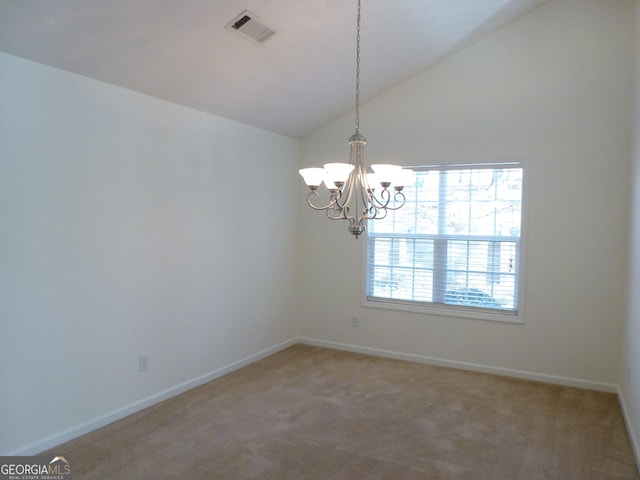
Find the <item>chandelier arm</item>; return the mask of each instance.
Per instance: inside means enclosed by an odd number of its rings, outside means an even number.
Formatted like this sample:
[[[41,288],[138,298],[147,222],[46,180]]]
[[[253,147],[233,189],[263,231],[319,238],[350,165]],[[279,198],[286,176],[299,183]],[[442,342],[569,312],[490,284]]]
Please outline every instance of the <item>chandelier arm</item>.
[[[401,192],[396,192],[394,196],[394,206],[387,206],[386,205],[385,210],[398,210],[404,206],[405,202],[405,197],[403,193]]]
[[[382,219],[386,217],[387,213],[387,209],[380,209],[372,206],[364,211],[362,215],[358,218],[357,225],[360,226],[364,226],[364,223],[369,220]]]
[[[353,193],[355,189],[354,171],[352,171],[344,185],[342,190],[344,198],[344,202],[338,202],[340,209],[344,209],[348,210],[349,209],[348,205],[350,204]]]
[[[371,197],[371,202],[373,206],[378,209],[384,209],[388,208],[388,206],[391,200],[391,192],[386,188],[384,188],[381,193],[377,197],[373,191]]]
[[[329,203],[323,206],[319,206],[315,205],[312,201],[312,196],[319,200],[320,196],[317,190],[313,190],[308,193],[307,198],[307,202],[310,207],[315,210],[326,210],[332,208],[338,203],[339,197],[338,193],[332,193],[330,198]]]
[[[360,161],[358,165],[358,176],[360,180],[359,185],[360,186],[359,191],[360,198],[362,202],[362,207],[363,215],[367,215],[372,206],[371,197],[372,191],[368,182],[366,169],[363,161]]]
[[[363,211],[363,214],[358,221],[362,223],[367,220],[380,219],[385,218],[387,214],[388,208],[379,208],[373,205],[372,204],[369,208]]]
[[[325,210],[326,217],[332,220],[343,220],[348,219],[345,215],[345,209],[340,209],[330,208]],[[333,213],[331,212],[335,212],[335,216]]]
[[[377,207],[371,203],[371,191],[363,185],[360,192],[361,198],[364,203],[362,209],[361,214],[358,219],[357,223],[362,226],[366,220],[377,218]]]
[[[388,209],[386,208],[381,208],[383,209],[376,208],[375,211],[375,213],[373,217],[370,218],[378,220],[383,219],[387,216],[388,212]]]
[[[342,219],[349,220],[351,225],[355,220],[354,215],[349,215],[350,211],[349,205],[357,187],[357,177],[356,172],[357,168],[355,168],[349,175],[345,183],[340,191],[341,196],[336,203],[337,208],[332,209],[339,215],[334,217],[327,215],[330,219]]]

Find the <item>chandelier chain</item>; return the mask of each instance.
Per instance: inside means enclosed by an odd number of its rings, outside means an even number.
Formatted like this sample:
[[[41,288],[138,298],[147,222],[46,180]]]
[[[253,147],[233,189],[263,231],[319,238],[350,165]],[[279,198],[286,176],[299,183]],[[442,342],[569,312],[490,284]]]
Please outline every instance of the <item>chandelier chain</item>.
[[[359,118],[360,76],[360,40],[361,6],[361,2],[362,1],[358,0],[357,7],[357,28],[356,51],[356,107],[355,130],[357,135],[359,132]]]

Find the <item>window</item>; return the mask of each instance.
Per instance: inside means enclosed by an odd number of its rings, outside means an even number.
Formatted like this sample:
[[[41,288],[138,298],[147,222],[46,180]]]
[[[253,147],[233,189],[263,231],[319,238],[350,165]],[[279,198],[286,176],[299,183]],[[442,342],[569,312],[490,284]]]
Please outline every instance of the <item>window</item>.
[[[425,311],[436,309],[437,313],[510,321],[521,321],[519,314],[522,247],[521,240],[524,163],[519,162],[416,167],[416,180],[413,186],[405,187],[406,204],[398,210],[389,212],[386,218],[369,221],[367,238],[365,305]]]

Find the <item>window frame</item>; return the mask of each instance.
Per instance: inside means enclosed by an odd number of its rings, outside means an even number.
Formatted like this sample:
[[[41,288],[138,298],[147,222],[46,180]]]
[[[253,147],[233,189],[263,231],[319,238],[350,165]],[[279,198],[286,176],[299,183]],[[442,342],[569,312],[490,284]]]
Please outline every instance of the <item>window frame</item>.
[[[471,161],[455,163],[427,164],[408,166],[417,170],[432,170],[441,168],[452,169],[503,167],[522,167],[522,173],[521,227],[519,245],[519,267],[516,278],[516,286],[518,302],[517,312],[507,312],[496,309],[458,305],[422,302],[376,297],[367,297],[368,265],[368,228],[365,234],[362,249],[361,266],[362,270],[361,291],[361,307],[382,309],[430,315],[503,322],[514,324],[525,324],[525,290],[527,247],[527,225],[529,198],[529,160],[525,158],[514,158],[509,160],[481,161]]]

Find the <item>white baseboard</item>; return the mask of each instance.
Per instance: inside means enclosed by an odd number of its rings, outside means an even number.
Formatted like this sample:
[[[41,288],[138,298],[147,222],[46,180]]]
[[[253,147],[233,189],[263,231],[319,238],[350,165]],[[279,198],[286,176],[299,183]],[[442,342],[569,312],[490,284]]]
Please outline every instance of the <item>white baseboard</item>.
[[[467,370],[543,382],[613,393],[618,393],[618,386],[613,384],[531,372],[459,361],[443,359],[427,356],[419,355],[348,344],[314,339],[305,337],[299,337],[297,342],[309,345],[348,351],[426,364]]]
[[[640,469],[640,444],[637,437],[632,423],[631,422],[631,417],[625,400],[625,396],[622,391],[618,388],[617,394],[620,406],[625,422],[626,429],[629,437],[632,449],[634,453],[635,459],[639,469]]]
[[[163,401],[176,396],[264,358],[297,343],[298,339],[294,338],[281,343],[251,355],[203,375],[189,380],[127,405],[123,407],[62,431],[43,439],[12,451],[0,454],[4,456],[28,456],[37,454],[109,424]]]

